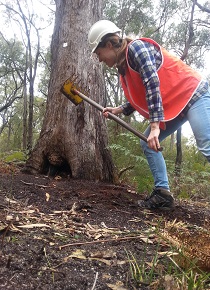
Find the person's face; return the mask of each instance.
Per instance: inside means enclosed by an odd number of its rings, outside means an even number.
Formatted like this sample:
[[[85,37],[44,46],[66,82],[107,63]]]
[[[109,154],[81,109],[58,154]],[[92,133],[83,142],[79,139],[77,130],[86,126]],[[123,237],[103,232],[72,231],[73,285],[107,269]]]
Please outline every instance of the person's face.
[[[105,47],[100,47],[95,50],[95,54],[97,55],[99,62],[104,62],[107,66],[112,67],[116,64],[117,60],[117,57],[116,48],[114,48],[110,42],[107,42]]]

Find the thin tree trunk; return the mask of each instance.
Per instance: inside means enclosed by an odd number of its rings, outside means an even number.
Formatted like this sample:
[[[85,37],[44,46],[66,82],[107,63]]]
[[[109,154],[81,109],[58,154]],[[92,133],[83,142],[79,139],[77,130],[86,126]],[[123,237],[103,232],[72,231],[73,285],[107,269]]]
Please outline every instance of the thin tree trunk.
[[[178,177],[180,174],[181,169],[182,157],[182,153],[181,138],[181,133],[182,135],[181,130],[182,132],[181,128],[181,126],[177,131],[177,146],[176,144],[177,149],[177,153],[175,167],[175,172]]]
[[[175,141],[174,142],[175,137],[173,132],[171,135],[170,144],[170,150],[173,150]]]
[[[26,73],[24,77],[23,90],[23,142],[22,140],[23,144],[23,150],[25,151],[27,148],[27,97],[26,80]]]

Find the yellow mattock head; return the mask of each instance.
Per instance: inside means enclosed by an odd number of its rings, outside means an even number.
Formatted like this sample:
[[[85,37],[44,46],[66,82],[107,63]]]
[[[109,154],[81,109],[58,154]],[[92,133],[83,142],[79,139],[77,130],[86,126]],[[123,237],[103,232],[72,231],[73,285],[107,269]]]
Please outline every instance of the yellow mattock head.
[[[80,104],[83,100],[81,97],[74,93],[74,89],[77,89],[75,83],[74,83],[76,79],[75,77],[75,79],[71,78],[68,78],[64,83],[62,86],[60,91],[71,101],[76,105]]]

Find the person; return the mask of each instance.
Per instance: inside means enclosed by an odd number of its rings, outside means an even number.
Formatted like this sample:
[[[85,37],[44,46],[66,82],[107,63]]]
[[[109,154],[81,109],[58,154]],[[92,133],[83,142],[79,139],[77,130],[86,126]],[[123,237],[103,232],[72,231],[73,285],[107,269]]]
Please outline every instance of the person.
[[[150,124],[144,133],[147,138],[147,142],[141,140],[141,145],[154,179],[154,188],[151,194],[144,200],[138,203],[141,207],[149,209],[172,209],[175,205],[173,194],[170,190],[169,183],[165,161],[161,152],[157,150],[160,148],[160,142],[179,128],[187,121],[190,123],[198,148],[210,163],[210,93],[208,82],[202,78],[200,74],[171,53],[166,50],[153,40],[148,38],[131,39],[127,37],[122,38],[120,35],[121,30],[112,22],[108,20],[98,20],[90,29],[88,35],[88,39],[91,51],[98,59],[109,67],[116,67],[120,76],[121,84],[124,91],[127,102],[117,107],[106,107],[103,111],[103,116],[108,117],[108,113],[129,115],[136,110],[143,116],[148,119]]]

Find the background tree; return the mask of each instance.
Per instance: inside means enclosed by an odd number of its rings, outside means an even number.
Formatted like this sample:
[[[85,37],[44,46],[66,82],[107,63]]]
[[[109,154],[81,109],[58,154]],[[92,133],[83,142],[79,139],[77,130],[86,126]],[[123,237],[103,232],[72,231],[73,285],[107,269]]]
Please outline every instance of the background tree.
[[[33,122],[34,100],[35,81],[36,79],[39,56],[40,56],[40,30],[42,29],[41,24],[43,20],[34,12],[34,6],[32,0],[24,0],[20,1],[16,0],[11,3],[5,3],[0,0],[0,5],[4,7],[8,18],[7,18],[11,25],[15,23],[17,27],[16,28],[17,33],[20,33],[25,50],[25,64],[24,75],[20,77],[22,77],[22,81],[24,85],[23,90],[23,148],[24,150],[28,149],[30,151],[33,145]]]
[[[102,1],[81,1],[77,2],[69,0],[67,1],[55,0],[56,6],[55,23],[51,46],[51,71],[46,112],[42,129],[39,140],[26,164],[27,170],[34,171],[54,173],[63,170],[67,171],[72,177],[79,178],[99,180],[107,180],[112,181],[114,178],[114,169],[110,154],[107,148],[108,141],[106,128],[104,119],[98,111],[89,105],[85,103],[76,106],[63,96],[60,91],[61,87],[65,80],[69,77],[77,76],[89,89],[89,95],[99,103],[103,103],[104,91],[102,71],[99,66],[93,63],[90,58],[90,49],[87,42],[87,34],[90,27],[95,21],[101,18],[102,10]],[[86,23],[83,19],[89,19]]]
[[[10,39],[9,41],[5,39],[1,33],[0,36],[0,49],[1,53],[0,58],[0,115],[1,119],[0,134],[6,128],[11,127],[11,119],[14,115],[15,107],[17,103],[22,101],[23,93],[23,86],[24,64],[24,58],[25,56],[23,47],[21,42]],[[12,131],[9,129],[8,134]]]

